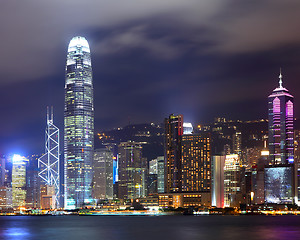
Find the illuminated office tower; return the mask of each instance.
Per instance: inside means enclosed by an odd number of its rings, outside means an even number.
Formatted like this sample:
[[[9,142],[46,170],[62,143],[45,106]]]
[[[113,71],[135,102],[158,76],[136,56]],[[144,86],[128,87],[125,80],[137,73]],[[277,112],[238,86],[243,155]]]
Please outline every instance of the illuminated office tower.
[[[160,156],[158,157],[157,158],[157,192],[160,193],[164,193],[164,181],[165,169],[165,165],[164,156]]]
[[[113,153],[108,147],[106,148],[96,149],[94,152],[94,162],[93,166],[94,166],[93,188],[92,192],[93,194],[93,198],[97,200],[112,199],[113,197],[113,164],[114,158]]]
[[[19,155],[14,155],[12,161],[13,166],[12,167],[12,200],[13,208],[17,209],[17,208],[21,207],[25,207],[26,197],[26,165],[28,161],[26,158]]]
[[[219,156],[212,156],[212,192],[211,190],[212,205],[219,208],[223,208],[224,206],[224,170],[225,160],[225,156],[221,155]]]
[[[282,75],[280,71],[279,80],[279,87],[273,90],[272,94],[268,98],[268,105],[269,127],[269,143],[270,159],[272,164],[286,164],[294,162],[294,119],[293,106],[294,98],[287,89],[283,87],[282,82]]]
[[[226,155],[224,169],[224,207],[238,207],[241,202],[242,195],[241,194],[241,180],[240,171],[241,169],[239,156],[236,154],[232,154],[230,155]]]
[[[53,186],[55,190],[55,195],[54,199],[55,205],[50,205],[53,207],[59,207],[60,187],[60,164],[59,153],[60,149],[59,140],[59,128],[54,125],[53,120],[53,108],[51,108],[51,112],[49,115],[49,110],[47,107],[47,125],[45,133],[45,152],[38,160],[39,175],[42,185]]]
[[[140,143],[128,141],[129,142],[122,142],[119,146],[119,176],[118,187],[119,185],[118,194],[118,199],[135,199],[140,197],[144,197],[146,194],[146,183],[145,179],[147,166],[146,159],[142,157],[142,147]]]
[[[84,37],[76,36],[69,42],[66,66],[64,123],[64,151],[65,173],[65,209],[72,209],[79,208],[92,203],[92,185],[93,171],[92,167],[93,161],[94,139],[94,118],[93,93],[92,72],[90,50],[87,40]]]
[[[172,115],[165,119],[165,193],[180,192],[181,190],[181,138],[183,134],[183,115],[178,115],[176,116]]]
[[[211,155],[210,136],[206,133],[201,134],[191,134],[182,136],[182,148],[181,155],[182,153],[181,162],[181,192],[211,192]]]
[[[294,173],[294,169],[292,165],[288,166],[289,165],[277,165],[265,167],[264,171],[265,203],[288,204],[292,204],[296,203],[295,196],[295,190]]]
[[[39,172],[38,163],[40,156],[38,155],[31,155],[28,160],[29,160],[26,171],[26,192],[27,190],[26,199],[26,207],[27,209],[34,208],[39,208],[40,206],[40,182],[41,178],[39,176]]]

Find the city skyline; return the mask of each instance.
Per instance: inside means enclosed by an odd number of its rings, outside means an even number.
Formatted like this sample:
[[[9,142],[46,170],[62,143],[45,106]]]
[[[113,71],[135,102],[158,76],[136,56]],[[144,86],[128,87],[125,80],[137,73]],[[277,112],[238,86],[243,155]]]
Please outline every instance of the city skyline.
[[[88,4],[79,3],[66,7],[67,2],[42,4],[33,0],[28,6],[34,5],[35,13],[21,5],[16,10],[15,19],[11,19],[12,3],[5,3],[1,10],[4,21],[0,28],[3,33],[3,63],[0,68],[2,74],[0,100],[6,104],[1,105],[1,152],[18,152],[26,154],[43,151],[42,139],[44,112],[46,106],[53,105],[57,116],[57,126],[62,129],[63,125],[63,107],[59,104],[63,101],[64,57],[69,39],[76,35],[86,36],[95,52],[93,56],[95,86],[95,103],[96,111],[95,129],[99,131],[116,127],[124,126],[128,123],[159,122],[171,113],[182,113],[189,122],[208,122],[219,115],[234,119],[249,120],[267,117],[265,97],[271,86],[276,87],[279,68],[282,67],[286,87],[293,93],[300,91],[296,80],[300,77],[299,62],[299,41],[297,14],[300,4],[296,2],[266,1],[262,3],[254,2],[246,4],[238,3],[232,4],[227,0],[222,3],[207,1],[171,1],[167,3],[154,2],[139,6],[135,1],[128,1],[128,8],[122,9],[122,13],[114,14],[116,10],[111,4],[92,3]],[[81,12],[74,21],[69,20],[68,13]],[[299,118],[299,110],[295,108],[295,116]],[[299,100],[296,95],[295,104],[299,105]],[[33,18],[22,18],[25,14]],[[17,25],[22,19],[23,25]]]

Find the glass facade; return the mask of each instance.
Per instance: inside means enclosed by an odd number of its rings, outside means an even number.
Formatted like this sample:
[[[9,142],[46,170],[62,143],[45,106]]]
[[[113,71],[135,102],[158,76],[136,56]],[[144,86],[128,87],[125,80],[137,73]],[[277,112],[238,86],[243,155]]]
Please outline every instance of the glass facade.
[[[119,145],[119,178],[118,185],[119,183],[118,195],[119,199],[134,199],[142,197],[145,197],[146,193],[146,183],[145,179],[147,166],[146,159],[142,157],[142,147],[140,143],[128,141],[129,142],[124,142]]]
[[[273,164],[285,164],[294,162],[294,121],[293,104],[294,98],[289,92],[286,88],[282,87],[282,76],[280,73],[280,86],[274,90],[268,98],[268,106],[269,128],[269,141],[270,159]]]
[[[96,149],[94,152],[94,163],[93,168],[94,166],[93,188],[93,198],[98,200],[111,199],[113,198],[113,152],[107,147],[108,148]]]
[[[20,207],[25,207],[26,197],[26,165],[29,161],[24,157],[18,155],[14,155],[12,161],[13,159],[12,176],[12,203],[14,208],[16,209]]]
[[[240,200],[241,186],[241,181],[240,170],[241,172],[240,161],[239,156],[236,154],[232,154],[230,155],[226,155],[224,169],[224,207],[235,207],[239,206]]]
[[[164,169],[165,165],[164,156],[161,156],[157,157],[158,166],[156,167],[158,167],[157,172],[157,189],[158,193],[164,193],[164,183],[165,167]]]
[[[291,166],[277,166],[275,167],[271,167],[265,168],[265,201],[266,203],[289,204],[293,204],[294,200],[293,195],[294,197],[293,184],[293,167]]]
[[[181,191],[181,138],[183,134],[183,115],[178,115],[177,116],[171,115],[165,119],[165,182],[164,180],[165,188],[165,193],[177,192]]]
[[[87,40],[83,37],[76,36],[69,43],[66,67],[65,86],[65,98],[64,121],[64,150],[65,172],[65,209],[72,209],[79,208],[92,202],[92,183],[93,173],[92,169],[94,142],[94,116],[93,95],[92,72],[90,50]]]

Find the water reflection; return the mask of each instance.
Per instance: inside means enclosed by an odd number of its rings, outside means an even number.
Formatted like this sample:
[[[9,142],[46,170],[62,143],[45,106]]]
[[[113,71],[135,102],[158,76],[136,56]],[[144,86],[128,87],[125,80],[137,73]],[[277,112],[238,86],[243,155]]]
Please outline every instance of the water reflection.
[[[37,217],[32,216],[26,217],[18,216],[20,217],[0,217],[0,239],[14,239],[47,240],[60,239],[69,240],[86,239],[90,240],[94,239],[113,240],[164,240],[168,239],[177,240],[192,240],[205,239],[212,240],[216,239],[229,240],[253,240],[269,240],[290,239],[288,240],[300,239],[300,217],[296,216],[281,216],[277,217],[263,216],[201,216],[197,217],[189,216],[132,217],[104,216],[71,216]]]
[[[29,233],[28,229],[24,228],[16,227],[10,227],[12,228],[4,229],[2,234],[3,234],[6,239],[18,239],[22,240],[25,239],[29,239],[30,234]]]

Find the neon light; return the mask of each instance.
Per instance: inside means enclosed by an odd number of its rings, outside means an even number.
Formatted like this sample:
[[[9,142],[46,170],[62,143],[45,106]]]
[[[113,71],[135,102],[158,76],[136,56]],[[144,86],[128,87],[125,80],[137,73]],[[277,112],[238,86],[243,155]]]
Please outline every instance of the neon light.
[[[278,97],[276,97],[273,101],[273,113],[275,114],[276,113],[280,113],[280,101]]]
[[[286,105],[286,116],[293,116],[293,103],[289,100]]]

